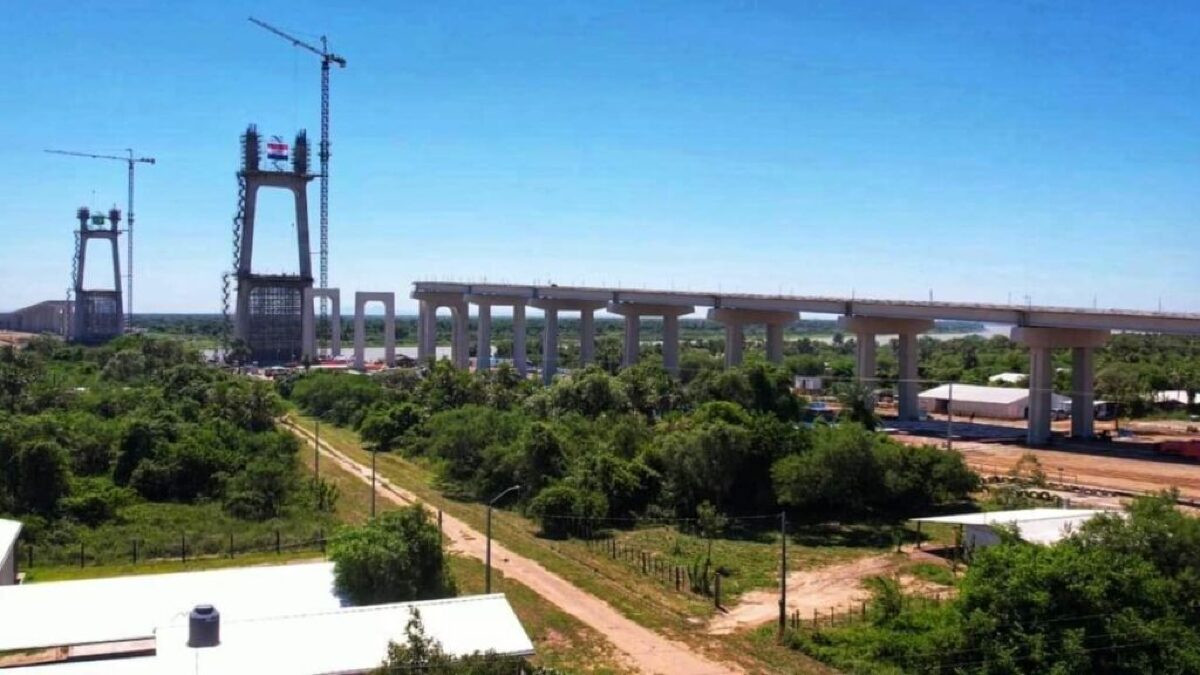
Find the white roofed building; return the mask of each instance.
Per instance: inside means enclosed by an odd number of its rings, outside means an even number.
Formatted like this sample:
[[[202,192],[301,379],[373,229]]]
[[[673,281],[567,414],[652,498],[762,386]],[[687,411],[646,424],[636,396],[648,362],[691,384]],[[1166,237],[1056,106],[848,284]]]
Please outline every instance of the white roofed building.
[[[990,376],[987,381],[991,384],[1019,385],[1028,382],[1028,375],[1020,373],[1010,372],[1005,372]]]
[[[17,543],[23,526],[19,521],[0,519],[0,586],[4,586],[16,584],[18,579],[18,554]]]
[[[1014,526],[1021,540],[1033,543],[1047,545],[1053,544],[1079,529],[1083,524],[1100,514],[1111,512],[1102,510],[1047,508],[969,513],[911,519],[918,523],[936,523],[957,525],[963,528],[963,545],[968,549],[990,546],[1000,542],[997,526]]]
[[[1026,388],[996,387],[954,383],[941,385],[918,394],[919,407],[922,411],[934,413],[945,413],[949,411],[955,415],[968,416],[975,415],[980,417],[1000,419],[1024,419],[1028,417],[1029,393]],[[1069,411],[1070,398],[1059,394],[1051,394],[1051,410]]]
[[[381,665],[390,642],[404,642],[412,608],[418,609],[427,636],[437,641],[449,655],[492,651],[505,656],[522,657],[534,654],[533,646],[504,595],[496,594],[406,603],[350,607],[334,592],[333,564],[320,563],[223,569],[211,571],[30,584],[0,588],[0,654],[9,653],[31,665],[10,669],[22,675],[97,675],[117,672],[126,675],[197,675],[235,673],[309,674],[314,673],[365,673]],[[203,647],[189,647],[189,614],[196,605],[213,605],[220,616],[218,645]]]

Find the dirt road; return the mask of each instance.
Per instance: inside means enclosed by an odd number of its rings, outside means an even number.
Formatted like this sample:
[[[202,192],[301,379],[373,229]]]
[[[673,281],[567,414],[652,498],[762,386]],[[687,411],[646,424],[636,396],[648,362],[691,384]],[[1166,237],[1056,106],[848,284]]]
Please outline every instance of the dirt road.
[[[492,545],[492,563],[497,570],[529,587],[548,601],[604,635],[626,658],[630,666],[644,673],[687,673],[691,675],[728,674],[742,672],[731,666],[711,661],[698,654],[688,645],[666,638],[628,619],[602,600],[581,590],[536,562],[515,554],[493,540]],[[443,528],[453,551],[482,560],[485,556],[485,539],[483,535],[446,513],[443,518]],[[348,472],[369,483],[371,479],[370,468],[362,465],[322,441],[318,451]],[[395,503],[422,503],[415,495],[394,485],[384,478],[376,476],[380,495]],[[299,427],[285,423],[287,427],[311,447],[314,442],[313,434]]]
[[[788,613],[799,610],[802,617],[810,617],[814,611],[827,612],[831,607],[856,605],[870,595],[861,585],[865,578],[889,573],[897,567],[891,556],[874,556],[816,569],[796,571],[788,574]],[[709,632],[715,634],[727,634],[777,620],[779,593],[774,589],[761,589],[744,594],[736,606],[726,613],[718,616],[709,624]]]

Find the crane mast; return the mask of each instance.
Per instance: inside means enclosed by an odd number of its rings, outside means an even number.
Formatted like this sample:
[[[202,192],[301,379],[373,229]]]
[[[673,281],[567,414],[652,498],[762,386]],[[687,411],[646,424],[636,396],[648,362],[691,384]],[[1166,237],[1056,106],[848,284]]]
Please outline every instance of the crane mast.
[[[329,84],[330,64],[335,63],[344,69],[347,61],[342,57],[328,51],[326,36],[320,36],[321,46],[318,48],[253,17],[249,17],[249,21],[289,42],[294,46],[307,50],[321,57],[321,110],[319,159],[320,163],[319,234],[319,280],[320,288],[328,288],[328,191],[330,150],[329,131]],[[328,320],[328,300],[323,295],[320,299],[319,313],[322,321]]]
[[[135,157],[134,150],[126,148],[127,157],[60,150],[46,149],[47,153],[95,159],[101,159],[121,161],[127,163],[127,204],[126,219],[127,241],[126,307],[126,326],[132,326],[133,318],[133,261],[134,249],[133,245],[134,223],[134,201],[135,167],[136,163],[156,164],[156,160],[151,157]]]

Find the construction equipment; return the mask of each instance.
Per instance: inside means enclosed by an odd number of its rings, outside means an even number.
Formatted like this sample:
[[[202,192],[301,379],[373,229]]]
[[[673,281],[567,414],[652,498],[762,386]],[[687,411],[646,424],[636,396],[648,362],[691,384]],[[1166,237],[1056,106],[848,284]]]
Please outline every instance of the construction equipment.
[[[127,234],[126,317],[124,325],[131,328],[133,321],[133,281],[134,275],[133,256],[135,163],[155,164],[156,160],[151,157],[135,157],[133,149],[126,149],[127,157],[49,149],[44,152],[86,158],[113,160],[126,162],[128,170],[127,179],[127,196],[126,229]]]
[[[320,169],[319,268],[319,288],[328,288],[328,189],[330,148],[329,133],[329,82],[330,64],[334,63],[344,68],[347,62],[345,58],[328,51],[326,36],[320,36],[320,48],[305,42],[265,22],[249,17],[249,21],[299,47],[307,50],[321,57],[321,134],[319,151]],[[320,320],[325,323],[328,319],[328,301],[323,295],[320,299]]]

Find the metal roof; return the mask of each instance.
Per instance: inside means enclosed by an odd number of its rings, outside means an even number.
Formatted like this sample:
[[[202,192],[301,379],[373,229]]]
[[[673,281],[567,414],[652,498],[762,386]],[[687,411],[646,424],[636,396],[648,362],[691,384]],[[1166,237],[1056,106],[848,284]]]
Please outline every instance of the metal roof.
[[[1080,509],[1037,508],[1031,509],[969,513],[941,516],[910,519],[915,522],[939,523],[968,526],[991,526],[1014,525],[1022,539],[1031,543],[1050,544],[1060,540],[1089,520],[1102,513],[1120,513],[1113,511]]]
[[[956,402],[962,402],[966,401],[1005,404],[1010,404],[1025,400],[1028,396],[1028,390],[1023,388],[993,387],[956,383],[952,385],[946,384],[938,386],[920,393],[918,398],[926,398],[942,400],[951,399]]]
[[[378,667],[386,655],[389,641],[404,642],[411,609],[417,608],[427,636],[439,642],[446,653],[457,656],[486,650],[513,657],[533,655],[534,647],[505,597],[501,593],[439,600],[344,608],[326,611],[228,621],[222,609],[219,646],[193,649],[187,646],[188,632],[186,622],[174,622],[155,630],[156,650],[155,656],[50,664],[12,670],[23,675],[99,675],[117,672],[129,675],[207,675],[253,672],[271,673],[275,675],[299,675],[366,672]]]
[[[214,604],[226,619],[237,620],[338,609],[345,604],[334,592],[332,563],[302,564],[237,568],[198,572],[130,576],[99,579],[0,586],[0,651],[152,637],[156,627],[178,622],[186,625],[187,614],[196,604]]]

